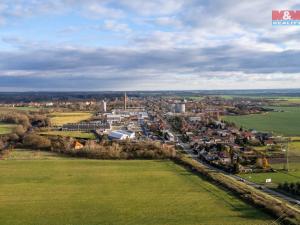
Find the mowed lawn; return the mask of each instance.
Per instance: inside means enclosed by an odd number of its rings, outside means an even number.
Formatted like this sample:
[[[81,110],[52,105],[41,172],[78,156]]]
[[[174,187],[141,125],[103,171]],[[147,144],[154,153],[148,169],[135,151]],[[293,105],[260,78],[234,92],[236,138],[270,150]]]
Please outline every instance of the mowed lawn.
[[[92,117],[92,113],[88,112],[56,112],[49,115],[51,116],[51,121],[52,125],[62,125],[68,123],[76,123],[81,121],[86,120]]]
[[[227,193],[170,161],[152,161],[140,160],[124,161],[120,160],[112,161],[68,159],[54,160],[0,160],[0,175],[1,179],[0,192],[0,225],[62,225],[66,224],[75,225],[89,225],[110,224],[123,225],[134,224],[138,225],[145,224],[183,224],[238,225],[244,224],[255,225],[269,224],[272,220],[268,215],[248,205]]]
[[[0,135],[3,134],[7,134],[12,132],[13,128],[17,127],[16,126],[15,124],[1,123],[0,121]]]
[[[281,110],[284,112],[270,112],[263,114],[258,114],[238,116],[228,116],[224,117],[225,120],[233,122],[240,126],[247,128],[251,128],[260,131],[264,131],[275,132],[275,133],[287,136],[300,136],[300,107],[272,107],[277,110]]]

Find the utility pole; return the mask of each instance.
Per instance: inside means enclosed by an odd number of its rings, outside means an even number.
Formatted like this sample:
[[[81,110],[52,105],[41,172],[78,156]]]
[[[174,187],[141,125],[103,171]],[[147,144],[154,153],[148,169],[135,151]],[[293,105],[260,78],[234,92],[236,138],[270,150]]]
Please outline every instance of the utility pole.
[[[286,161],[284,166],[284,170],[289,171],[289,138],[287,138],[283,139],[283,141],[282,146],[283,144],[285,148],[282,150],[285,151],[285,153]]]
[[[289,171],[289,154],[288,156],[289,152],[289,138],[287,138],[286,141],[286,170]]]

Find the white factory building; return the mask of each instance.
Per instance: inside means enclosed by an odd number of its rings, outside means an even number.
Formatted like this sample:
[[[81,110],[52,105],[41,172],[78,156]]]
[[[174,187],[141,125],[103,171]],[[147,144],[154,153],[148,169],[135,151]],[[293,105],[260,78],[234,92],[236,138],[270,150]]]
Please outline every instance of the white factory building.
[[[185,103],[181,102],[175,102],[177,103],[173,103],[169,105],[169,110],[173,113],[185,113]]]
[[[185,113],[185,103],[176,103],[175,106],[175,112],[178,113]]]
[[[106,101],[103,100],[101,103],[101,110],[102,112],[106,112],[107,110],[107,105]]]
[[[122,130],[115,130],[117,131],[112,131],[108,136],[109,139],[114,140],[119,140],[134,139],[135,137],[135,132],[128,131]]]

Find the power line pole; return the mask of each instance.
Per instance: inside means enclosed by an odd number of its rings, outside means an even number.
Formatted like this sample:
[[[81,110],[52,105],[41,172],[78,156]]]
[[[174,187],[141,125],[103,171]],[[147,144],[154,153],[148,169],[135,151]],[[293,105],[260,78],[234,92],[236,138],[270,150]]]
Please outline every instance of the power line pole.
[[[289,171],[289,138],[283,138],[283,142],[282,145],[284,145],[284,149],[283,149],[285,152],[286,161],[285,162],[284,169],[287,171]]]
[[[289,138],[287,138],[286,141],[286,170],[289,171]]]

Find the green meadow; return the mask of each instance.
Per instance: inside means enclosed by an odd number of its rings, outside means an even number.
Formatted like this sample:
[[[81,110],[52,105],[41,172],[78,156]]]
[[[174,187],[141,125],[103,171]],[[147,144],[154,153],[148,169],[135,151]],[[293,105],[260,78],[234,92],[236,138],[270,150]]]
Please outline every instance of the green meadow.
[[[233,122],[238,125],[243,127],[248,128],[254,129],[260,131],[266,131],[287,136],[300,136],[300,107],[271,107],[279,112],[270,112],[263,114],[257,114],[237,116],[225,116],[224,119],[228,121]]]
[[[0,192],[0,225],[62,225],[66,224],[77,225],[115,224],[120,225],[137,224],[135,225],[146,224],[156,225],[163,224],[180,224],[184,225],[195,224],[250,225],[256,225],[269,224],[273,219],[263,212],[247,204],[203,179],[189,172],[182,167],[170,161],[138,160],[118,160],[112,161],[75,159],[61,158],[56,155],[45,155],[41,153],[39,157],[30,158],[31,151],[18,151],[14,157],[0,161],[0,175],[1,179]]]

